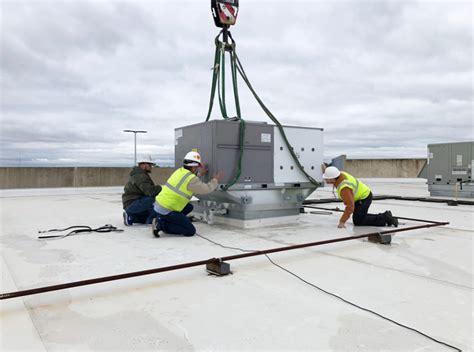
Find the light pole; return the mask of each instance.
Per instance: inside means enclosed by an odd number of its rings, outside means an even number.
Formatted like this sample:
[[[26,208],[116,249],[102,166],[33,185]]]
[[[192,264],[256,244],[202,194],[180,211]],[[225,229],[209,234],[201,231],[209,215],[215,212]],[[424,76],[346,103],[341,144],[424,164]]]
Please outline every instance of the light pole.
[[[127,132],[134,133],[134,165],[136,165],[137,161],[136,147],[137,145],[137,136],[136,138],[137,133],[147,133],[147,131],[137,130],[132,130],[126,129],[128,130],[123,130],[123,132]]]

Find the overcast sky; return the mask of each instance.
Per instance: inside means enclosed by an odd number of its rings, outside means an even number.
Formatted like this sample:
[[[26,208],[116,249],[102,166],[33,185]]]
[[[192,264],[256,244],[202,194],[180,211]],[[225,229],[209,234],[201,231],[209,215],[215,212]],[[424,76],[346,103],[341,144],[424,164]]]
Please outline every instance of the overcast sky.
[[[122,129],[145,129],[147,134],[138,136],[138,153],[150,153],[159,164],[172,164],[174,157],[174,128],[204,121],[208,107],[215,38],[218,32],[211,17],[209,0],[89,1],[9,1],[1,0],[1,145],[0,166],[55,165],[127,166],[133,163],[133,134],[124,133]],[[325,158],[345,154],[350,158],[397,158],[426,157],[426,144],[473,140],[473,5],[471,1],[287,1],[241,0],[237,24],[231,29],[239,56],[254,87],[268,107],[283,124],[325,128]],[[240,86],[242,115],[244,119],[269,121],[241,82]],[[221,118],[215,105],[214,118]]]

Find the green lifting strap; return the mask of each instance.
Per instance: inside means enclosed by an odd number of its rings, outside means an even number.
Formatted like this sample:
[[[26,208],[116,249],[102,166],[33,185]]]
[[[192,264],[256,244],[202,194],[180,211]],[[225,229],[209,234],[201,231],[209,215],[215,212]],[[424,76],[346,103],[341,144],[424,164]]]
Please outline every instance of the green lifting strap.
[[[222,117],[226,120],[228,117],[226,104],[225,83],[225,52],[229,50],[231,61],[231,71],[237,117],[239,120],[241,117],[237,85],[237,72],[234,53],[235,42],[230,44],[220,41],[219,37],[223,32],[222,30],[215,39],[216,50],[214,58],[213,73],[209,106],[207,116],[205,121],[209,121],[212,112],[216,91],[217,90],[218,99]]]
[[[293,159],[300,170],[313,185],[318,187],[322,185],[309,175],[304,169],[295,153],[293,148],[289,142],[287,138],[283,128],[281,124],[266,106],[256,93],[248,78],[238,57],[235,51],[234,52],[236,62],[236,66],[239,73],[259,104],[262,109],[273,122],[274,122],[278,129]],[[232,39],[230,32],[229,35]]]
[[[222,44],[219,47],[219,54],[220,52],[219,58],[220,62],[219,64],[220,74],[218,80],[218,93],[219,103],[222,115],[224,119],[228,118],[225,101],[225,48]]]
[[[212,111],[216,89],[218,92],[218,99],[221,112],[223,118],[226,119],[228,118],[225,100],[225,52],[229,50],[231,68],[232,84],[234,95],[237,118],[239,121],[239,155],[236,172],[233,178],[226,186],[222,188],[224,191],[228,189],[237,182],[240,177],[244,146],[246,123],[241,117],[240,103],[238,94],[237,75],[237,69],[235,51],[235,42],[233,38],[231,43],[225,43],[219,40],[220,35],[224,33],[221,31],[215,39],[216,48],[214,62],[210,101],[206,121],[209,121]]]
[[[211,87],[211,91],[209,107],[208,112],[206,119],[207,122],[210,118],[211,112],[212,112],[213,104],[215,96],[215,92],[217,80],[219,73],[219,48],[216,44],[215,58],[214,61],[214,65],[212,69],[213,70],[213,74]]]
[[[231,43],[225,43],[219,40],[219,36],[224,32],[222,30],[215,39],[216,51],[213,71],[214,70],[209,108],[206,121],[210,119],[215,94],[216,84],[217,83],[219,102],[221,108],[222,118],[227,119],[228,117],[226,112],[225,99],[225,51],[229,51],[230,55],[231,69],[233,87],[237,118],[240,122],[239,137],[240,151],[236,174],[232,180],[222,190],[227,190],[240,178],[242,159],[244,149],[245,131],[246,126],[245,122],[241,117],[240,105],[238,93],[237,78],[237,72],[238,72],[259,104],[262,109],[277,127],[295,163],[299,169],[314,186],[320,186],[320,184],[305,171],[287,138],[282,125],[265,105],[256,93],[247,76],[239,59],[235,49],[236,45],[231,33],[227,32],[228,36],[231,40]]]
[[[238,94],[237,75],[236,59],[235,48],[235,42],[233,42],[233,49],[230,53],[231,57],[231,67],[233,86],[234,96],[236,109],[237,119],[241,119],[240,103]],[[232,41],[234,40],[231,37]]]
[[[242,159],[243,155],[244,147],[245,134],[246,124],[244,119],[239,119],[240,123],[239,128],[239,157],[237,166],[237,170],[232,180],[221,189],[225,191],[226,191],[233,185],[237,182],[241,175],[242,165]]]

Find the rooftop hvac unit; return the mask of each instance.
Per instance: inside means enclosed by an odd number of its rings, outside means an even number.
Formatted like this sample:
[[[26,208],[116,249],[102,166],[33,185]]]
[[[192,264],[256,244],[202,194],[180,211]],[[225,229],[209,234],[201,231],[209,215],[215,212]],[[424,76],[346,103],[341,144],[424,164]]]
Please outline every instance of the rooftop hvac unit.
[[[474,183],[472,179],[472,171],[474,168],[474,142],[461,142],[457,143],[452,143],[432,144],[428,145],[427,171],[428,187],[431,196],[458,197],[466,197],[470,198],[474,197]]]
[[[225,173],[217,191],[204,196],[198,195],[199,201],[194,202],[195,212],[211,221],[224,222],[243,227],[250,227],[289,221],[288,217],[297,218],[302,203],[316,188],[299,169],[291,155],[277,127],[266,123],[258,122],[247,122],[244,137],[244,145],[240,176],[232,186],[223,191],[236,175],[240,150],[239,130],[241,122],[233,120],[214,120],[175,129],[175,166],[180,166],[186,153],[196,149],[201,155],[203,162],[210,168],[203,181],[209,181],[213,174],[221,170]],[[322,179],[320,167],[323,161],[323,130],[318,128],[283,126],[286,135],[300,163],[306,172],[320,183]]]

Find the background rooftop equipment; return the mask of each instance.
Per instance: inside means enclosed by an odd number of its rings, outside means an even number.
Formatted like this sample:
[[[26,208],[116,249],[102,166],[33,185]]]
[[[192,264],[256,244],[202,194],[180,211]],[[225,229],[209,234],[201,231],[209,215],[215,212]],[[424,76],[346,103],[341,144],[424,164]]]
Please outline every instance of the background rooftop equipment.
[[[433,144],[428,145],[427,171],[428,187],[431,196],[460,197],[474,197],[474,184],[472,178],[472,171],[474,167],[474,142],[447,143]]]

